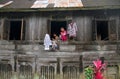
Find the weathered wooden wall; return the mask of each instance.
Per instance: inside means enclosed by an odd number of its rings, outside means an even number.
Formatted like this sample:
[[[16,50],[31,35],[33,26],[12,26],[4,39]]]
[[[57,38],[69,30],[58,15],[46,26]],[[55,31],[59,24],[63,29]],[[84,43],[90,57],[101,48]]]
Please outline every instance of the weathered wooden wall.
[[[26,25],[25,38],[27,40],[43,40],[44,38],[45,33],[47,33],[50,29],[50,23],[48,23],[48,21],[51,22],[52,20],[56,20],[56,21],[60,20],[69,21],[67,20],[72,20],[76,22],[78,27],[77,36],[77,40],[80,41],[92,41],[93,35],[92,31],[93,27],[93,20],[106,20],[110,21],[111,20],[115,20],[114,28],[115,26],[116,28],[116,33],[117,39],[120,38],[119,27],[120,29],[120,19],[119,10],[118,13],[116,13],[113,11],[112,10],[110,14],[110,11],[108,10],[109,11],[103,10],[98,10],[94,11],[68,11],[64,12],[66,11],[56,12],[58,11],[54,12],[39,12],[33,13],[35,12],[28,13],[30,12],[23,13],[15,12],[17,13],[12,12],[14,13],[2,13],[0,16],[1,16],[0,21],[0,28],[3,29],[4,25],[5,27],[5,22],[6,20],[19,19],[24,19]],[[0,33],[2,33],[4,31],[2,30],[0,30]],[[3,39],[3,34],[0,34],[1,36]],[[113,12],[113,14],[111,13]],[[68,18],[69,17],[71,18]]]
[[[84,68],[83,66],[82,70],[83,68],[83,71],[79,71],[81,70],[79,57],[57,57],[59,58],[54,57],[38,58],[37,56],[37,61],[35,60],[31,60],[31,58],[36,59],[36,56],[30,55],[18,55],[17,59],[14,60],[17,62],[16,65],[13,65],[15,67],[13,68],[17,67],[17,70],[13,69],[12,70],[12,64],[14,64],[9,62],[12,60],[8,59],[7,61],[5,60],[0,61],[0,79],[37,79],[41,78],[48,79],[79,79],[85,79]],[[114,64],[115,62],[114,60],[114,63],[108,63],[110,60],[107,59],[111,58],[108,56],[119,58],[118,57],[114,56],[118,54],[116,54],[113,53],[112,56],[109,54],[103,55],[106,56],[105,61],[105,63],[107,63],[107,68],[106,69],[104,72],[104,77],[108,79],[119,79],[120,75],[119,74],[120,68],[118,63]],[[100,54],[94,54],[90,53],[92,54],[84,54],[82,60],[83,62],[81,63],[86,64],[84,63],[91,65],[93,64],[92,61],[97,60],[95,59],[99,57],[95,56]],[[89,59],[88,57],[89,55]],[[94,55],[94,59],[93,57]],[[30,59],[27,59],[28,58]]]
[[[77,40],[82,41],[91,41],[92,39],[92,17],[90,16],[86,16],[76,15],[78,16],[73,16],[73,19],[76,23],[78,27],[77,36]]]
[[[3,18],[0,18],[0,39],[3,39],[3,32],[4,20]]]
[[[30,36],[25,38],[29,40],[29,39],[32,40],[34,39],[35,40],[41,40],[41,39],[43,40],[45,33],[47,33],[50,29],[50,25],[49,25],[50,23],[48,23],[48,19],[49,21],[50,22],[53,20],[58,21],[62,20],[63,21],[73,20],[75,23],[76,21],[76,23],[78,27],[77,36],[77,40],[80,41],[91,41],[92,39],[92,20],[93,16],[84,15],[84,16],[79,14],[78,12],[77,15],[72,14],[68,13],[64,14],[66,13],[62,12],[58,15],[56,16],[56,13],[53,12],[53,13],[48,14],[48,17],[36,15],[32,16],[27,18],[27,25],[26,25],[28,29],[27,30],[27,35],[25,36]],[[51,16],[55,16],[54,18],[51,18]],[[67,18],[64,17],[71,17],[66,19]],[[59,16],[60,14],[60,18]]]
[[[30,16],[32,17],[28,17],[26,20],[26,40],[43,40],[45,33],[47,33],[48,29],[47,31],[47,17],[39,16]]]
[[[102,45],[97,45],[97,41],[93,46],[93,42],[92,43],[79,43],[82,41],[92,41],[92,24],[93,20],[97,19],[100,20],[115,20],[115,26],[112,22],[111,25],[112,29],[116,31],[111,32],[113,33],[117,32],[116,33],[119,39],[120,39],[120,14],[116,12],[106,14],[106,12],[99,10],[101,11],[73,11],[65,12],[67,11],[55,12],[27,12],[23,13],[19,12],[12,12],[4,13],[0,14],[0,34],[3,40],[3,35],[6,33],[3,33],[4,26],[9,27],[5,21],[9,22],[9,20],[14,19],[24,19],[26,26],[25,39],[34,41],[37,40],[39,41],[44,39],[44,36],[46,32],[47,34],[50,24],[49,26],[48,19],[50,23],[51,20],[62,20],[66,21],[68,20],[72,20],[76,22],[78,27],[77,38],[78,41],[81,41],[70,45],[71,44],[64,44],[64,43],[60,45],[60,51],[56,52],[46,51],[42,50],[44,49],[43,45],[37,44],[29,43],[29,45],[25,43],[26,44],[14,44],[14,42],[2,41],[0,41],[0,73],[0,79],[10,79],[8,78],[17,79],[19,76],[19,79],[48,79],[86,79],[83,77],[85,77],[82,71],[84,67],[89,65],[93,63],[91,62],[101,56],[106,57],[104,62],[108,62],[108,69],[104,72],[105,74],[106,79],[120,79],[120,75],[118,75],[118,73],[120,74],[120,58],[118,54],[116,54],[117,45],[116,47],[117,42],[109,42],[107,41],[102,43]],[[80,56],[84,56],[81,59]],[[116,25],[116,29],[114,28]],[[50,17],[53,16],[54,18]],[[35,76],[38,75],[38,77]]]

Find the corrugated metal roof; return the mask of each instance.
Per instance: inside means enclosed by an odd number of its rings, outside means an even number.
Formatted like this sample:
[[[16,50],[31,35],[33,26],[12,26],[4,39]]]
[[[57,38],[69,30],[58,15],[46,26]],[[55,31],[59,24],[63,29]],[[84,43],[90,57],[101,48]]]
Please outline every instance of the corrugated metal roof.
[[[8,1],[8,2],[1,4],[0,3],[0,8],[4,7],[5,6],[9,5],[13,3],[13,1]]]
[[[104,6],[120,6],[120,0],[0,0],[0,7],[1,5],[3,9],[3,7],[6,8],[41,8],[56,7],[89,7]],[[14,1],[9,5],[4,5],[4,6],[2,5],[6,3],[10,1]]]
[[[52,3],[53,4],[55,5],[51,7],[82,7],[83,5],[81,0],[36,0],[32,6],[30,7],[33,8],[45,8]]]
[[[96,6],[118,6],[119,5],[120,7],[120,0],[82,0],[83,5],[87,7]]]

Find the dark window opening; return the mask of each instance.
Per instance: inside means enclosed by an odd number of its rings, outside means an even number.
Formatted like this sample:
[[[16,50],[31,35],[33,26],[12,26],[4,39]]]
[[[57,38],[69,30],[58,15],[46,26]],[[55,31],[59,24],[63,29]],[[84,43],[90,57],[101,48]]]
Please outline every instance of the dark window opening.
[[[109,40],[108,25],[108,21],[98,21],[96,22],[97,28],[97,38],[101,40]]]
[[[21,34],[21,27],[22,21],[10,21],[10,31],[9,40],[20,40]]]
[[[61,27],[65,28],[66,31],[67,27],[67,22],[65,21],[51,21],[51,35],[56,34],[59,36],[60,34],[60,29]]]

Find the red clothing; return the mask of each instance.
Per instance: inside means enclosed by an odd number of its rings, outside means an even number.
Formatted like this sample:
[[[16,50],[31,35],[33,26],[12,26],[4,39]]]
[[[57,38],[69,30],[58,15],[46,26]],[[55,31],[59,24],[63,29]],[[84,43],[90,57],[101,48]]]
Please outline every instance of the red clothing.
[[[94,79],[103,79],[103,75],[101,71],[101,70],[96,69],[95,72],[95,74]]]
[[[62,31],[61,34],[61,39],[62,41],[66,41],[67,39],[67,32],[66,31]]]
[[[103,75],[102,70],[105,66],[105,64],[102,64],[102,61],[98,59],[99,60],[93,61],[93,62],[95,66],[95,74],[94,79],[103,79]]]
[[[101,72],[97,72],[95,75],[95,79],[103,79],[102,73]]]

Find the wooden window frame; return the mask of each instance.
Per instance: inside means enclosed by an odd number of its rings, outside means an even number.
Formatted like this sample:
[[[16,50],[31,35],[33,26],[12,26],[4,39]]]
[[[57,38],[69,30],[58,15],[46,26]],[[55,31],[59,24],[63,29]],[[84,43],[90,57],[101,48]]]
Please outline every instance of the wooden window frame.
[[[5,21],[8,21],[9,23],[10,24],[10,21],[21,21],[21,27],[20,40],[23,40],[23,32],[25,31],[22,29],[27,27],[24,27],[25,20],[23,19],[5,19],[4,22],[5,24]],[[10,40],[9,37],[10,37],[9,32],[10,34],[10,25],[9,25],[8,29],[6,30],[8,30],[7,37],[6,38],[2,38],[2,40]],[[3,32],[2,36],[4,36],[5,31],[4,30],[5,28],[3,24]],[[26,26],[26,25],[25,24],[25,26]]]

